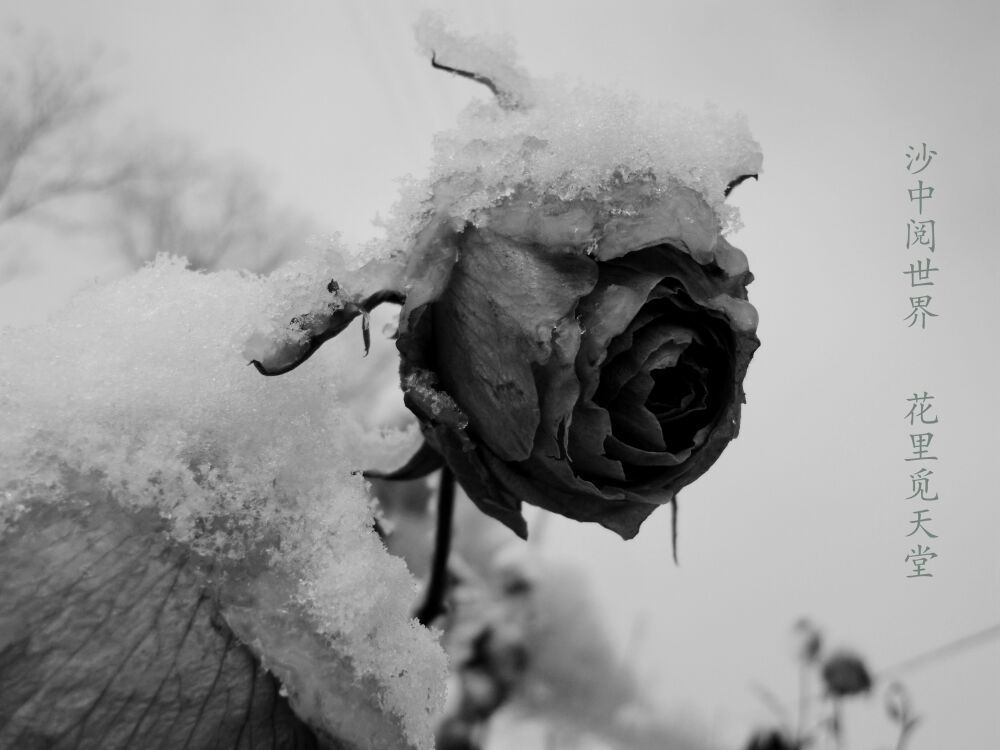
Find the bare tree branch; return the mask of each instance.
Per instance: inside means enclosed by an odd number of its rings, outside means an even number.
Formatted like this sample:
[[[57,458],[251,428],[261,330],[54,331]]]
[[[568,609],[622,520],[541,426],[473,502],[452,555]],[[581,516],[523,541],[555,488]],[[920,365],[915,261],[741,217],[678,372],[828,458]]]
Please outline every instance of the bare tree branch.
[[[116,241],[124,254],[135,262],[146,262],[162,252],[186,256],[194,268],[211,269],[228,266],[264,273],[303,251],[308,237],[315,233],[313,223],[301,215],[277,206],[263,186],[263,180],[258,173],[243,165],[209,161],[184,143],[159,139],[129,158],[137,171],[133,178],[123,180],[109,188],[108,193]]]
[[[277,205],[259,174],[245,165],[207,159],[184,141],[160,136],[125,144],[101,134],[98,125],[107,129],[107,96],[99,85],[95,60],[67,59],[39,40],[24,44],[16,37],[8,47],[16,51],[11,63],[0,67],[0,228],[13,221],[31,221],[54,230],[82,217],[136,267],[163,252],[186,256],[195,269],[213,269],[225,266],[265,273],[304,251],[308,237],[316,233],[313,223],[300,214]]]
[[[4,86],[0,92],[0,222],[25,215],[41,204],[64,197],[90,192],[116,178],[115,170],[97,176],[93,174],[92,154],[82,153],[72,141],[74,136],[81,136],[104,101],[104,94],[95,82],[94,61],[85,59],[63,62],[54,57],[42,41],[36,40],[15,61],[0,71]],[[14,39],[11,46],[17,48],[19,40]]]

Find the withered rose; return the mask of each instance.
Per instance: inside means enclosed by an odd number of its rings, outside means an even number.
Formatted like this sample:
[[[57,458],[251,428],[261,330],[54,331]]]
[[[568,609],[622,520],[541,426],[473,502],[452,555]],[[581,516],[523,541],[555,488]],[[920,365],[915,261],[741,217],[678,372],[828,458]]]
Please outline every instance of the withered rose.
[[[744,255],[721,236],[717,216],[698,193],[680,186],[638,180],[614,186],[601,198],[565,201],[522,190],[456,231],[447,221],[427,224],[410,265],[397,345],[406,404],[420,420],[429,447],[442,456],[476,505],[524,537],[523,501],[580,521],[594,521],[630,539],[655,507],[673,501],[678,491],[704,473],[738,432],[743,379],[756,346],[756,311],[746,300],[750,275]]]
[[[384,478],[415,476],[447,463],[475,505],[525,537],[528,531],[520,507],[526,502],[580,521],[594,521],[630,539],[655,507],[675,501],[678,491],[702,475],[737,434],[746,368],[757,345],[755,309],[747,301],[746,286],[752,279],[744,254],[723,239],[717,215],[699,193],[677,184],[639,178],[616,181],[594,198],[566,200],[525,187],[456,228],[452,213],[428,214],[410,249],[401,288],[348,297],[334,281],[329,288],[335,299],[325,308],[292,320],[298,335],[257,368],[269,376],[289,371],[360,315],[383,301],[402,302],[398,340],[405,403],[420,421],[427,445],[408,465]]]

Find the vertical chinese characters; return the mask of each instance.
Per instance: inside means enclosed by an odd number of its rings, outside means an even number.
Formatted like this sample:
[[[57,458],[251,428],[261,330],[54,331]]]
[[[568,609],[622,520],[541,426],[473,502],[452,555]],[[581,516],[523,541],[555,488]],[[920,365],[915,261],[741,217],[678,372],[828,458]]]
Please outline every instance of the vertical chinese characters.
[[[909,284],[909,311],[903,319],[909,328],[926,330],[929,319],[940,317],[932,308],[933,291],[940,268],[931,260],[936,251],[936,220],[930,216],[934,205],[935,187],[930,183],[928,171],[938,153],[922,141],[919,146],[909,145],[905,155],[905,168],[912,180],[907,189],[910,210],[916,213],[907,220],[905,249],[909,251],[908,268],[902,271]],[[910,468],[910,493],[905,499],[911,506],[910,530],[905,535],[913,545],[903,560],[908,564],[908,578],[933,578],[928,565],[939,555],[931,547],[929,541],[939,539],[933,528],[932,509],[924,504],[940,500],[937,491],[932,488],[933,467],[939,459],[934,441],[938,418],[934,412],[934,396],[923,390],[906,399],[909,405],[905,417],[910,427],[908,438],[909,455],[904,459]]]
[[[930,509],[922,504],[938,501],[939,495],[931,486],[931,479],[935,473],[922,462],[938,461],[938,457],[932,443],[938,421],[933,402],[935,398],[926,391],[921,393],[915,392],[906,400],[909,406],[904,418],[910,426],[909,441],[910,455],[904,459],[916,469],[909,475],[911,494],[905,498],[911,505],[915,503],[921,506],[911,510],[910,530],[906,537],[914,537],[915,546],[911,548],[904,561],[910,565],[908,578],[933,577],[927,569],[928,562],[938,556],[924,541],[939,538],[931,527],[933,520]]]
[[[906,229],[906,250],[934,254],[936,247],[936,220],[925,216],[925,205],[933,200],[935,188],[926,183],[923,177],[917,177],[916,186],[908,189],[909,203],[917,210],[917,217],[909,219]],[[935,286],[931,275],[941,270],[933,265],[928,254],[909,263],[909,269],[901,272],[909,277],[911,295],[909,299],[910,311],[903,319],[911,329],[918,324],[921,330],[926,329],[928,318],[939,317],[931,310],[932,296],[929,289],[921,289],[914,293],[915,288]],[[912,176],[921,175],[930,166],[937,152],[928,148],[926,142],[918,146],[909,146],[906,155],[906,169]]]

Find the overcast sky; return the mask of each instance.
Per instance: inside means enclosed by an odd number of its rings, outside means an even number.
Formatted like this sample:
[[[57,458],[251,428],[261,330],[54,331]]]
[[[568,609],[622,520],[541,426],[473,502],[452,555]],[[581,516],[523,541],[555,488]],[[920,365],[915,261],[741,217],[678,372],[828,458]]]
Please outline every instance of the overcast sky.
[[[655,513],[636,540],[624,544],[602,529],[555,521],[546,535],[546,550],[589,567],[610,628],[622,646],[639,621],[642,635],[634,657],[658,701],[734,746],[770,716],[751,686],[762,683],[793,706],[796,686],[788,633],[794,620],[807,615],[825,628],[832,641],[863,652],[876,671],[1000,622],[999,504],[997,500],[997,298],[1000,280],[995,224],[1000,124],[996,5],[988,2],[617,2],[425,2],[113,1],[0,0],[0,19],[50,34],[63,49],[103,47],[107,79],[117,88],[119,121],[190,136],[211,152],[240,155],[264,167],[279,199],[315,214],[327,228],[355,241],[373,235],[372,219],[395,200],[397,178],[426,170],[432,135],[486,89],[433,71],[418,54],[409,28],[421,7],[451,9],[456,26],[467,32],[500,31],[513,34],[524,66],[536,76],[565,75],[629,88],[649,98],[743,111],[764,151],[764,174],[733,193],[746,227],[729,239],[749,255],[762,345],[750,368],[742,434],[707,475],[681,494],[680,568],[671,563],[669,512]],[[1000,747],[1000,640],[901,674],[924,717],[909,750]],[[70,256],[55,246],[39,251],[27,273],[0,286],[0,323],[23,324],[44,315],[75,287],[123,272],[120,261],[100,248]],[[910,436],[906,399],[916,391],[934,396],[933,488],[940,500],[926,505],[936,539],[912,535]],[[908,265],[929,255],[906,246],[907,222],[918,216],[906,193],[920,177],[936,191],[919,218],[936,220],[935,280],[927,329],[905,325],[911,310]],[[847,715],[852,748],[889,746],[894,737],[875,700]],[[919,540],[936,550],[930,578],[910,579],[904,558]],[[924,143],[937,154],[918,177],[906,172],[906,149]]]

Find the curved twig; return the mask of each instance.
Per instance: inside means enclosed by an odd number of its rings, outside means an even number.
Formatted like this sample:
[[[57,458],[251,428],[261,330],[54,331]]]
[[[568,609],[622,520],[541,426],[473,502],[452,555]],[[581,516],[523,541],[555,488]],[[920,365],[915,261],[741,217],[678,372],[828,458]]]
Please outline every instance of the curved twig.
[[[729,182],[724,191],[724,197],[728,197],[733,189],[745,181],[752,178],[757,181],[759,176],[756,174],[745,174],[747,175],[742,175]]]
[[[368,324],[368,315],[376,307],[386,302],[402,305],[405,301],[405,294],[392,290],[381,290],[358,302],[348,301],[331,313],[327,321],[320,323],[315,313],[293,318],[289,326],[297,326],[299,330],[307,330],[311,325],[316,327],[305,339],[302,349],[288,363],[274,367],[267,367],[257,359],[250,362],[261,375],[274,376],[284,374],[296,368],[308,359],[328,340],[340,334],[359,315],[363,315],[363,328],[362,332],[366,356],[370,347],[370,334]],[[333,293],[339,292],[339,286],[332,280],[327,288]]]
[[[468,78],[485,86],[489,89],[496,99],[500,107],[506,109],[517,109],[519,104],[515,97],[509,92],[501,90],[491,79],[480,74],[451,67],[437,62],[436,53],[432,52],[431,63],[432,67],[436,69],[445,71],[463,77]]]

